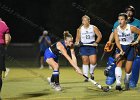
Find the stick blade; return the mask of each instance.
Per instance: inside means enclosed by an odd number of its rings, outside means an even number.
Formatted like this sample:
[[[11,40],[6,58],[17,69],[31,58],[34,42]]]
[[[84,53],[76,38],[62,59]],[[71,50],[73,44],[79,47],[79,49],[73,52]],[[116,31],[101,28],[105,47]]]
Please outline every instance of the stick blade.
[[[105,92],[108,92],[111,88],[111,86],[104,86],[102,90]]]

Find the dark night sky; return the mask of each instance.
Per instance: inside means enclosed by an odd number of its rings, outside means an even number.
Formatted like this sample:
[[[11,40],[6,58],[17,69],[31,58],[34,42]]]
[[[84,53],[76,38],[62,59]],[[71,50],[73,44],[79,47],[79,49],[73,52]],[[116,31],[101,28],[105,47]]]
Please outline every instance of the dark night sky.
[[[118,13],[123,11],[126,6],[130,4],[132,4],[136,9],[137,14],[136,17],[140,19],[140,10],[139,3],[140,5],[140,0],[5,0],[1,0],[0,3],[0,16],[7,24],[9,26],[12,37],[12,42],[16,42],[25,43],[31,42],[33,43],[37,42],[38,38],[41,34],[42,28],[44,28],[51,32],[50,33],[50,34],[53,38],[53,35],[58,37],[60,38],[64,35],[62,34],[64,30],[69,30],[73,35],[75,37],[77,27],[81,24],[81,17],[85,14],[89,15],[91,18],[91,23],[97,26],[101,31],[103,35],[104,39],[102,42],[105,42],[108,38],[110,31],[111,33],[111,28],[114,22],[117,18]]]

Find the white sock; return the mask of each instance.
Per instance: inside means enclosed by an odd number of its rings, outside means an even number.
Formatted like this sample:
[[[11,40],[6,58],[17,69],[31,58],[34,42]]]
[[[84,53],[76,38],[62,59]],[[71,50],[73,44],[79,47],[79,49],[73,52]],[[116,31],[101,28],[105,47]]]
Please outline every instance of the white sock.
[[[128,73],[126,73],[125,78],[125,83],[129,83],[130,78],[131,74],[131,71],[128,75]]]
[[[116,67],[115,70],[116,81],[116,85],[118,86],[122,85],[121,84],[122,71],[121,67]]]
[[[83,74],[86,76],[88,76],[89,65],[84,65],[83,63]]]
[[[94,73],[95,68],[97,64],[93,65],[94,64],[90,64],[90,74],[93,75]]]

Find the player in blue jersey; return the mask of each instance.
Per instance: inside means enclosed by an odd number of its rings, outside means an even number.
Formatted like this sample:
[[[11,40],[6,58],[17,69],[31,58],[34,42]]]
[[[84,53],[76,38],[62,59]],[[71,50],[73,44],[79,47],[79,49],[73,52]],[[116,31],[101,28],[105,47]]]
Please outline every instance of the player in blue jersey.
[[[73,42],[73,38],[71,34],[67,31],[65,31],[64,34],[64,40],[62,41],[57,42],[47,49],[46,50],[44,55],[44,59],[53,69],[52,77],[50,77],[52,78],[48,77],[48,81],[53,88],[57,91],[60,91],[61,89],[61,87],[59,81],[59,68],[58,59],[58,55],[60,54],[64,55],[64,56],[70,63],[79,74],[83,74],[82,73],[80,69],[77,65],[77,61],[74,50]],[[67,52],[69,49],[71,53],[71,57],[69,56]]]
[[[129,82],[131,88],[132,87],[136,87],[136,85],[138,81],[139,75],[139,71],[140,67],[139,64],[137,64],[138,59],[140,62],[140,58],[138,54],[137,55],[136,59],[135,59],[133,64],[132,67],[132,75],[130,79],[130,84]],[[135,13],[135,8],[132,6],[128,6],[125,10],[126,13],[128,17],[127,23],[131,25],[136,26],[138,28],[140,28],[140,20],[139,20],[134,17]],[[111,72],[112,74],[108,76],[106,80],[106,84],[111,85],[115,82],[115,71],[113,70],[111,70],[110,74]],[[112,30],[112,32],[110,36],[109,41],[106,43],[109,45],[111,45],[112,41],[113,43],[114,37],[114,33],[113,33],[115,28],[118,27],[119,23],[120,22],[116,21]],[[134,37],[135,41],[138,35],[136,34],[134,34]],[[112,69],[114,69],[115,66],[116,68],[116,65],[114,65]]]

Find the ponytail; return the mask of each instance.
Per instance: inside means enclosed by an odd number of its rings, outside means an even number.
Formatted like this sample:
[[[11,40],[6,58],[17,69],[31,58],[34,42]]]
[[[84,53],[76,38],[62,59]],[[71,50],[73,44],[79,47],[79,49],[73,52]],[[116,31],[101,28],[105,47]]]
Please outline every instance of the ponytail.
[[[73,38],[71,34],[70,35],[69,31],[64,31],[63,35],[64,33],[64,39],[65,41],[67,37],[72,38]]]

